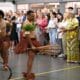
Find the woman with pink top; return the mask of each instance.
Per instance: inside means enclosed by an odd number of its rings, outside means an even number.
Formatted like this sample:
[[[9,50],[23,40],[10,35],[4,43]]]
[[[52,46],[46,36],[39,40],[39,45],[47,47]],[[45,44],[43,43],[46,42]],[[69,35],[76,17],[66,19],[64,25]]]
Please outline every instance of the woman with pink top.
[[[44,32],[45,34],[45,27],[46,27],[48,23],[47,19],[44,14],[39,11],[37,11],[37,17],[36,22],[37,26],[36,31],[37,40],[42,44],[40,45],[44,45],[45,43]]]

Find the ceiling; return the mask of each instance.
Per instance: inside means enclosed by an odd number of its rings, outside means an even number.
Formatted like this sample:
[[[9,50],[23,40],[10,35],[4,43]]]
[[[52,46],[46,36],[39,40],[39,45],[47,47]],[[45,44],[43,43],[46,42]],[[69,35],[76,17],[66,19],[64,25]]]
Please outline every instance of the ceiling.
[[[0,0],[0,2],[7,2],[5,1],[10,2],[11,2],[15,4],[16,2],[16,4],[20,4],[33,3],[47,3],[50,2],[48,3],[57,2],[65,2],[70,1],[68,2],[72,1],[76,1],[80,2],[80,0]]]

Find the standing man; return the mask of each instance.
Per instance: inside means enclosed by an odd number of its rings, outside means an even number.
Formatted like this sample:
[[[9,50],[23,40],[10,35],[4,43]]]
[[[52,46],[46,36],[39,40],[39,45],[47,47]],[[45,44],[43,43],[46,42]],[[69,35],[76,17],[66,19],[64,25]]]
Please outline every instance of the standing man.
[[[3,69],[6,70],[8,69],[8,55],[9,41],[9,36],[10,32],[7,33],[6,30],[7,24],[10,24],[4,20],[4,14],[2,10],[0,10],[0,54],[3,60]]]
[[[26,19],[22,27],[21,38],[19,44],[16,46],[15,51],[17,54],[23,53],[27,52],[25,53],[28,54],[28,58],[27,62],[26,66],[27,64],[27,68],[26,72],[23,72],[23,76],[24,76],[26,80],[34,80],[35,79],[35,75],[36,74],[32,73],[33,64],[35,57],[35,55],[36,51],[31,49],[29,50],[26,49],[29,48],[34,48],[35,50],[35,47],[39,47],[40,45],[38,41],[36,39],[35,30],[36,26],[34,20],[35,20],[35,16],[33,11],[32,10],[28,10],[30,11],[27,11],[27,21]]]

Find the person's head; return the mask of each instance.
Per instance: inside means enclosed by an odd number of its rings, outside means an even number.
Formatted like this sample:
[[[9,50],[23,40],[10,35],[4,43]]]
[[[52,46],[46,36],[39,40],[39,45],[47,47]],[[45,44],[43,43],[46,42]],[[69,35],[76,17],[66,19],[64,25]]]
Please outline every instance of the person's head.
[[[1,9],[0,12],[0,18],[4,18],[4,13]]]
[[[33,11],[32,10],[28,10],[30,11],[27,11],[27,20],[31,21],[29,22],[34,21],[35,16]]]
[[[63,19],[65,20],[69,18],[69,16],[67,12],[66,11],[63,15]]]
[[[73,7],[69,7],[65,9],[65,12],[70,13],[74,13],[74,11]]]
[[[57,18],[60,23],[63,19],[63,14],[61,13],[57,13]]]
[[[69,12],[70,11],[73,11],[73,7],[68,7]]]
[[[50,18],[56,18],[57,15],[56,12],[51,11],[50,14]]]
[[[75,13],[73,7],[68,7],[66,11],[68,19],[69,18],[73,18]]]
[[[11,19],[11,21],[17,20],[16,19],[16,17],[14,15]]]
[[[38,9],[37,14],[37,18],[42,18],[43,16],[43,14],[40,9],[39,11]]]
[[[42,13],[41,12],[41,10],[39,9],[35,12],[38,14]]]

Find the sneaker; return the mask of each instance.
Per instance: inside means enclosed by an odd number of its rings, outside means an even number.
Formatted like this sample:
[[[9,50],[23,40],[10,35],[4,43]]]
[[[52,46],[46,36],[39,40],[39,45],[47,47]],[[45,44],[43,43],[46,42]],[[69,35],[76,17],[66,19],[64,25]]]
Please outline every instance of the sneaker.
[[[57,57],[62,58],[66,55],[62,54],[61,54]]]

